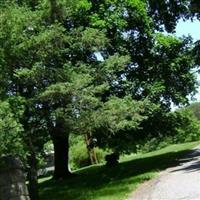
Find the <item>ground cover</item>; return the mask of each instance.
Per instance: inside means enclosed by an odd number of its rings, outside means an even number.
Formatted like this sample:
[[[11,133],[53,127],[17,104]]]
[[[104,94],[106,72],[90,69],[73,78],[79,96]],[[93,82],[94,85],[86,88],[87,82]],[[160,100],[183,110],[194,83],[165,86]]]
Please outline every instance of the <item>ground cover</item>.
[[[130,156],[122,158],[122,162],[118,166],[111,168],[101,165],[94,166],[83,168],[74,172],[75,177],[67,180],[58,181],[56,182],[49,177],[40,179],[40,196],[42,200],[100,200],[125,200],[130,193],[131,192],[136,189],[139,184],[156,176],[158,172],[167,168],[178,164],[178,158],[179,158],[188,153],[191,149],[199,144],[199,142],[191,142],[193,143],[188,143],[173,145],[171,145],[163,149],[144,154]]]

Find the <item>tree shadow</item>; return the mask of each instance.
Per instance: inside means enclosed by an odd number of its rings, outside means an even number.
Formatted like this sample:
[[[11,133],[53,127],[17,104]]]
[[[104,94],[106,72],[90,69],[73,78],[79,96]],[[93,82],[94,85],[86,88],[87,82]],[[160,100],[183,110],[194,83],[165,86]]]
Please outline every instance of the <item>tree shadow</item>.
[[[179,166],[175,169],[171,171],[172,173],[175,172],[180,172],[182,171],[184,173],[188,173],[195,172],[200,170],[200,150],[196,149],[198,150],[194,150],[190,153],[185,156],[181,159],[180,160],[180,166]]]
[[[191,155],[194,151],[188,150],[182,150],[184,151],[164,153],[160,155],[156,155],[120,163],[116,166],[111,168],[104,166],[93,166],[89,168],[81,170],[77,172],[77,176],[73,178],[68,180],[58,181],[49,180],[44,182],[40,184],[40,189],[41,199],[52,199],[61,200],[67,199],[80,200],[84,200],[89,199],[88,194],[95,190],[99,190],[102,196],[108,193],[118,193],[123,192],[123,186],[119,189],[117,186],[121,184],[123,181],[127,181],[128,177],[137,177],[133,180],[140,183],[141,179],[140,175],[149,172],[154,172],[166,169],[166,168],[175,166],[186,161],[187,157],[182,155]],[[200,166],[197,165],[192,168],[200,168]]]

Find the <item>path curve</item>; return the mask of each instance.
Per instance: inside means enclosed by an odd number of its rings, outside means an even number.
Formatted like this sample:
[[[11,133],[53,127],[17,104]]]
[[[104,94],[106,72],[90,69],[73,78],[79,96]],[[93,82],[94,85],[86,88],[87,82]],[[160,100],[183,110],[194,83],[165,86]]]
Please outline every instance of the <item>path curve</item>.
[[[189,154],[182,159],[180,159],[180,163],[178,166],[170,168],[160,173],[158,177],[141,185],[127,200],[200,200],[200,146],[198,146]]]

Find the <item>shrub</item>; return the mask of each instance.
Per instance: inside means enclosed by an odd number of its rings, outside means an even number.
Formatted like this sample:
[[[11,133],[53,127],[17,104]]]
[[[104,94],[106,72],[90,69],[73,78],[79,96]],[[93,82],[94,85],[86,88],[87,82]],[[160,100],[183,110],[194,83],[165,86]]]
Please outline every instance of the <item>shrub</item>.
[[[70,166],[72,170],[73,170],[90,165],[91,163],[89,157],[88,152],[85,141],[83,136],[79,135],[71,134],[72,135],[70,139]],[[106,151],[103,150],[97,147],[96,146],[95,150],[98,162],[100,163],[104,162],[104,158],[106,154]]]
[[[160,149],[169,145],[170,144],[180,143],[189,142],[200,140],[200,125],[199,120],[195,117],[193,113],[187,109],[180,109],[175,112],[173,112],[169,113],[166,119],[166,123],[169,125],[167,125],[168,127],[171,122],[171,126],[168,130],[168,133],[164,133],[164,134],[160,133],[160,135],[156,137],[152,137],[150,136],[144,140],[139,142],[138,149],[138,151],[143,152],[147,152],[155,150]],[[163,126],[166,126],[166,124],[163,124]],[[169,132],[170,129],[171,132]]]

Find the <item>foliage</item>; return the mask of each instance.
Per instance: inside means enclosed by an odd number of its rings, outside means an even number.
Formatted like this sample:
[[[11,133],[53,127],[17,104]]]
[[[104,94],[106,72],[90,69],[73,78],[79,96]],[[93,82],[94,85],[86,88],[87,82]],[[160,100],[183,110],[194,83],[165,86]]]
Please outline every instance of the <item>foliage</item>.
[[[158,134],[153,136],[153,138],[151,134],[147,139],[142,140],[135,145],[137,145],[137,149],[138,151],[147,152],[162,148],[171,144],[181,143],[188,142],[196,141],[200,140],[200,127],[199,123],[197,119],[188,107],[180,109],[179,109],[174,112],[169,113],[168,116],[166,116],[162,118],[163,122],[161,123],[163,127],[161,128],[159,125],[159,121],[157,129],[154,129],[154,131],[158,130]],[[149,133],[153,134],[152,132]]]
[[[187,110],[188,109],[184,109],[179,111],[181,114],[180,126],[176,128],[178,133],[175,139],[176,142],[185,142],[196,141],[200,140],[200,126],[199,122],[192,112]]]
[[[72,170],[75,170],[90,165],[89,155],[88,154],[88,150],[86,146],[86,143],[83,137],[84,136],[77,135],[73,135],[73,133],[71,137],[70,148],[70,153],[69,151],[70,157],[70,166]],[[94,149],[97,157],[97,159],[99,163],[103,163],[104,162],[104,158],[106,154],[106,152],[98,148],[96,148]]]
[[[196,103],[193,103],[186,107],[186,111],[187,109],[190,113],[191,111],[197,119],[200,120],[200,103],[198,102],[194,102]]]
[[[141,124],[144,120],[149,118],[155,111],[158,107],[147,100],[143,101],[133,101],[132,98],[128,96],[123,99],[115,98],[110,98],[110,100],[104,104],[104,106],[95,113],[96,125],[94,129],[93,135],[97,140],[97,145],[106,149],[109,148],[115,151],[120,152],[129,153],[134,150],[133,139],[137,131],[141,128]]]
[[[187,0],[168,0],[170,1],[164,0],[148,0],[150,9],[149,10],[149,14],[151,15],[155,22],[155,27],[159,30],[163,30],[163,28],[168,32],[174,32],[177,22],[180,18],[182,18],[187,19],[189,16],[190,10],[189,12],[188,5],[193,1]],[[164,27],[163,26],[160,25],[164,25]]]
[[[140,114],[140,113],[144,113],[144,102],[137,102],[132,100],[130,96],[128,98],[128,96],[123,99],[122,99],[115,97],[110,98],[110,100],[103,105],[102,109],[101,109],[97,111],[95,119],[97,124],[98,129],[98,126],[105,126],[105,128],[113,134],[118,131],[122,129],[128,129],[130,128],[137,129],[140,123],[145,117]],[[100,125],[98,125],[99,122]],[[106,128],[107,125],[108,128]]]
[[[0,78],[1,82],[0,89],[1,98],[7,99],[11,96],[24,98],[24,111],[20,121],[24,130],[23,139],[32,154],[39,153],[43,150],[43,146],[47,140],[60,138],[61,140],[73,132],[92,135],[98,138],[98,145],[105,148],[110,148],[122,152],[131,150],[127,144],[136,143],[139,139],[143,139],[148,136],[153,136],[166,132],[171,134],[170,123],[161,127],[168,119],[175,126],[177,122],[169,116],[170,106],[172,102],[177,105],[188,103],[188,95],[194,93],[196,86],[196,78],[191,71],[195,66],[191,51],[192,43],[191,38],[177,38],[173,36],[167,36],[161,33],[164,24],[166,31],[173,32],[178,19],[187,12],[186,7],[188,1],[167,1],[119,0],[115,1],[105,0],[101,1],[85,0],[68,1],[64,0],[42,0],[38,1],[26,0],[17,1],[13,0],[7,0],[5,4],[1,4],[2,11],[0,15]],[[155,134],[148,133],[151,127],[155,127]],[[160,125],[156,127],[158,120]]]
[[[72,170],[76,169],[90,165],[90,162],[87,149],[86,144],[83,137],[79,136],[76,138],[77,137],[73,137],[73,139],[71,135],[70,154],[70,166]]]
[[[10,102],[2,101],[0,103],[0,156],[5,155],[10,155],[10,154],[22,157],[24,156],[24,149],[22,137],[23,128],[21,124],[20,125],[19,120],[20,119],[16,118],[16,113],[13,113],[13,111],[11,105],[8,103]]]
[[[150,138],[145,140],[140,143],[137,144],[137,151],[140,152],[145,153],[157,150],[162,148],[162,146],[164,147],[169,145],[173,143],[172,142],[171,140],[166,140],[169,138],[163,137],[156,137],[154,138]]]

